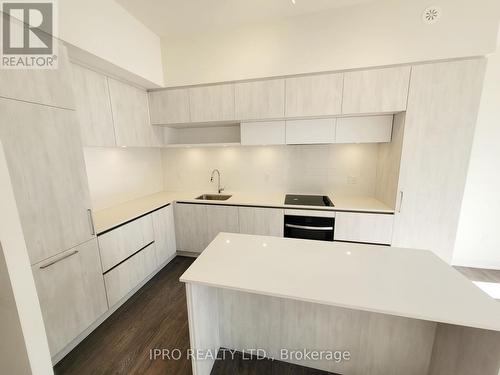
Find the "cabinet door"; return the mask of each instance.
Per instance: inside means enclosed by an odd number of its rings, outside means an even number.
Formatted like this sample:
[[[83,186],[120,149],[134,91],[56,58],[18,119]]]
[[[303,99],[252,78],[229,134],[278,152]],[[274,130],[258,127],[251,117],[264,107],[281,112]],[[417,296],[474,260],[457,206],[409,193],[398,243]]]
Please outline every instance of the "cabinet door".
[[[235,120],[234,104],[234,84],[223,84],[218,85],[190,88],[189,92],[190,122],[198,123],[218,121],[221,122]]]
[[[285,121],[265,121],[263,122],[253,122],[241,123],[240,127],[241,135],[241,145],[276,145],[285,144],[285,133],[286,135],[285,126]]]
[[[444,260],[450,262],[452,257],[475,126],[482,87],[485,65],[485,59],[472,59],[460,61],[421,65],[413,67],[405,126],[401,161],[399,185],[400,194],[398,199],[393,240],[393,246],[407,247],[432,250]]]
[[[344,85],[342,111],[343,114],[381,113],[400,112],[405,110],[406,106],[410,74],[410,66],[348,72],[344,74]]]
[[[376,214],[364,213],[338,212],[337,211],[335,221],[334,240],[343,241],[380,244],[391,244],[394,216],[391,214]]]
[[[336,119],[312,119],[308,120],[286,120],[286,144],[316,144],[335,143],[335,125]]]
[[[149,92],[149,102],[151,117],[151,123],[159,125],[170,124],[189,123],[190,119],[189,94],[188,89],[168,89],[157,91]]]
[[[4,147],[31,263],[35,263],[90,240],[93,236],[88,214],[90,199],[80,134],[74,111],[0,98],[0,137]]]
[[[393,119],[393,115],[389,115],[385,116],[347,117],[337,119],[336,128],[336,139],[335,143],[376,143],[391,142]]]
[[[175,218],[175,228],[177,248],[178,251],[197,252],[202,252],[208,244],[207,221],[207,209],[206,205],[196,204],[189,204],[177,203],[174,208]]]
[[[260,81],[244,82],[235,84],[235,111],[237,120],[251,120],[278,119],[284,117],[285,87],[285,83],[284,79],[273,79]]]
[[[209,244],[220,232],[239,233],[238,212],[238,207],[230,206],[208,205],[207,208],[207,226],[208,240]]]
[[[48,338],[51,354],[55,355],[87,328],[108,309],[102,272],[97,245],[97,241],[94,239],[35,265],[32,269]]]
[[[109,78],[108,79],[111,103],[116,136],[116,142],[118,146],[161,146],[163,143],[163,128],[152,126],[149,119],[148,98],[146,91],[137,88],[122,82]]]
[[[334,73],[330,74],[324,74],[301,77],[286,78],[286,109],[285,113],[287,118],[294,117],[320,116],[337,115],[341,114],[343,79],[343,73]]]
[[[152,214],[154,230],[155,243],[157,262],[159,266],[175,255],[176,251],[176,242],[174,220],[173,204],[153,212]]]
[[[251,207],[239,207],[238,209],[240,233],[256,235],[265,235],[283,237],[284,221],[284,210],[282,209]]]
[[[73,89],[75,96],[76,108],[76,112],[82,136],[83,146],[93,146],[112,147],[116,145],[109,93],[107,80],[105,76],[88,69],[72,64],[73,78]]]

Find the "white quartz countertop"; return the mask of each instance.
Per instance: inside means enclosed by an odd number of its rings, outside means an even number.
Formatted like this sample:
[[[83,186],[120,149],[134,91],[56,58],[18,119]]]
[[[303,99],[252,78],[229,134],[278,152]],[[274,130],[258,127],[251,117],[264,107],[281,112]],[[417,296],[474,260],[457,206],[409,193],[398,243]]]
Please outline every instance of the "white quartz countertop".
[[[315,241],[262,236],[220,233],[181,277],[180,281],[253,293],[379,313],[491,330],[500,331],[500,303],[491,298],[458,272],[429,251],[405,249],[371,245]]]
[[[321,195],[328,195],[336,207],[320,207],[289,205],[285,205],[284,202],[286,193],[259,193],[237,192],[223,192],[223,194],[233,195],[228,200],[220,201],[196,200],[195,198],[202,194],[211,192],[203,191],[163,191],[108,208],[93,212],[94,222],[97,233],[101,233],[142,215],[173,202],[195,203],[223,205],[235,205],[300,209],[340,211],[389,213],[394,213],[393,209],[375,198],[363,196],[344,196],[333,193],[324,193]]]

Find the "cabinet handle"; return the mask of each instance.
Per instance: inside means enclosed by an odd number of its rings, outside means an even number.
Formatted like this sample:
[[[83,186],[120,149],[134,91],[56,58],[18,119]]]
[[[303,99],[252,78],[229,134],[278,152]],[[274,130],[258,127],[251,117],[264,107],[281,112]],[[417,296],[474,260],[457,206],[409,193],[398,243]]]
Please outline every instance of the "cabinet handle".
[[[401,211],[402,206],[403,202],[404,192],[402,191],[400,191],[400,199],[398,212],[400,213]]]
[[[87,209],[87,213],[89,222],[91,235],[95,235],[95,230],[93,218],[92,214],[92,210],[91,209]]]
[[[311,230],[318,230],[316,231],[325,230],[332,230],[334,229],[333,226],[318,227],[312,226],[305,226],[293,224],[287,224],[289,223],[285,224],[285,227],[300,229]]]
[[[44,265],[39,267],[40,269],[44,269],[67,258],[72,256],[78,253],[78,250],[75,250],[63,256],[62,257],[52,261]]]

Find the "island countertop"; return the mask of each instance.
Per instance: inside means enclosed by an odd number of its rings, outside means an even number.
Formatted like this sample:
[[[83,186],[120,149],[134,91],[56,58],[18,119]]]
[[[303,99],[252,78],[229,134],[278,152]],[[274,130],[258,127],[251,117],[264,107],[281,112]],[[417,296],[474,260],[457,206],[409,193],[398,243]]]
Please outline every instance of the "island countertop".
[[[220,233],[181,277],[179,281],[253,293],[385,314],[491,330],[500,331],[500,304],[478,288],[462,275],[429,251],[359,244],[317,241],[237,234]]]

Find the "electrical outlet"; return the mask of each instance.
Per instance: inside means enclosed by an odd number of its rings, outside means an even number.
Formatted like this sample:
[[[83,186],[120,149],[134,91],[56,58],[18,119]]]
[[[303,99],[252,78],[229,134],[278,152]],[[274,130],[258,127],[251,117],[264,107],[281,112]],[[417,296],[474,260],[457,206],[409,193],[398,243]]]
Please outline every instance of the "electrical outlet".
[[[357,177],[355,176],[348,176],[347,182],[349,185],[353,185],[357,184]]]

